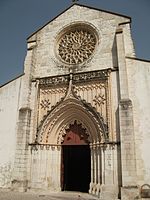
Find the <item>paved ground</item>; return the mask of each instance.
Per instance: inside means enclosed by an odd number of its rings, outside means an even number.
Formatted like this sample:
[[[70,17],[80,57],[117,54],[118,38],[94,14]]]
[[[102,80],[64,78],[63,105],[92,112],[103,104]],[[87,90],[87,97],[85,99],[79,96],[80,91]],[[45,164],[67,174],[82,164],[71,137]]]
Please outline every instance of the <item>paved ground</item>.
[[[0,190],[0,200],[97,200],[97,198],[91,195],[85,193],[75,192],[67,192],[49,193],[42,193],[28,192],[24,193],[14,192],[10,191]]]

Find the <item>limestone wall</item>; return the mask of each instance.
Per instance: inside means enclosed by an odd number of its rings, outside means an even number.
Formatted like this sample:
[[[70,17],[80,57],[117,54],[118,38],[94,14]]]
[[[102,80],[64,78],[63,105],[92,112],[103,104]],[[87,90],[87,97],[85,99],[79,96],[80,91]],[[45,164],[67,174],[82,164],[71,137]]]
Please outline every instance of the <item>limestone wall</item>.
[[[126,61],[127,63],[128,82],[129,86],[129,98],[132,100],[133,104],[134,129],[135,137],[136,158],[137,176],[138,180],[138,184],[141,185],[146,183],[150,183],[150,161],[149,157],[150,143],[150,62],[146,62],[138,60],[128,58]]]
[[[11,172],[13,168],[14,157],[15,151],[16,136],[16,132],[17,112],[18,106],[19,94],[21,82],[21,78],[19,78],[15,80],[4,86],[0,88],[0,138],[0,187],[7,187],[10,185],[11,177]]]
[[[61,168],[60,170],[61,164],[61,150],[60,146],[48,146],[50,145],[44,146],[45,145],[37,146],[39,145],[35,146],[32,146],[31,149],[31,168],[32,166],[31,172],[31,176],[30,187],[33,189],[47,189],[53,191],[59,191],[61,186],[60,185],[60,178]]]
[[[98,43],[93,56],[91,60],[87,63],[81,67],[80,67],[75,71],[87,71],[103,69],[108,68],[112,68],[114,64],[112,57],[116,55],[113,53],[114,49],[114,43],[115,33],[119,23],[125,22],[129,22],[131,19],[111,14],[106,12],[102,12],[97,10],[89,9],[85,7],[75,5],[41,29],[31,37],[28,40],[28,48],[31,49],[33,48],[33,52],[32,65],[34,69],[34,77],[44,77],[57,75],[64,74],[69,72],[69,68],[62,65],[56,54],[56,48],[57,35],[65,28],[69,25],[77,23],[86,23],[90,25],[94,28],[98,35]],[[130,35],[129,28],[126,28],[125,35],[127,41],[130,38],[131,41]],[[130,49],[132,49],[132,44]]]

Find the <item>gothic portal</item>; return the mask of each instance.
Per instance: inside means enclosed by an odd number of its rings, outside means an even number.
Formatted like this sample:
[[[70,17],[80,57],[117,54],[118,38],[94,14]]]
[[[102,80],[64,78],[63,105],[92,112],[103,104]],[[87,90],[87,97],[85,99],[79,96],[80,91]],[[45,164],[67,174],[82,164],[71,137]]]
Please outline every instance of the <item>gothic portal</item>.
[[[150,92],[150,62],[136,58],[131,35],[130,25],[131,21],[130,17],[78,4],[74,4],[30,36],[27,40],[27,53],[24,65],[24,74],[0,88],[0,118],[2,123],[0,129],[1,144],[0,149],[0,187],[23,191],[33,190],[52,191],[81,191],[96,195],[101,199],[113,200],[120,199],[135,199],[150,196],[150,164],[148,151],[150,140]]]

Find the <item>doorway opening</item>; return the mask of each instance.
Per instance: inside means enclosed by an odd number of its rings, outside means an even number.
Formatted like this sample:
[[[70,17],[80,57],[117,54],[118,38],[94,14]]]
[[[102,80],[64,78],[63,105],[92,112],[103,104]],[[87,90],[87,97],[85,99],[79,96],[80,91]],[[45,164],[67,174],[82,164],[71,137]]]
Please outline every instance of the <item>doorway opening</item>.
[[[91,162],[90,149],[89,145],[63,145],[62,148],[62,190],[71,191],[89,192],[89,186],[91,178]]]
[[[88,137],[89,136],[85,128],[82,127],[82,124],[78,124],[76,120],[75,120],[73,124],[70,124],[68,129],[66,129],[66,134],[63,141],[62,146],[61,167],[61,186],[62,190],[75,191],[88,192],[91,179],[91,159],[89,142]]]

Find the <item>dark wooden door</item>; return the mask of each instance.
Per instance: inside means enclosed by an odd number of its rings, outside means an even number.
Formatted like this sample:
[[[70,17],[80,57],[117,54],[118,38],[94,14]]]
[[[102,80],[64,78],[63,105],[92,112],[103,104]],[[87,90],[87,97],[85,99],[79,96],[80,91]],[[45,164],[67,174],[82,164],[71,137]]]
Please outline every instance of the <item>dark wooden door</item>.
[[[62,145],[61,175],[61,184],[62,190],[75,191],[88,192],[90,181],[91,173],[90,148],[88,142],[88,134],[87,136],[86,131],[84,128],[83,129],[81,124],[78,125],[75,120],[74,125],[70,125],[69,129],[66,130],[66,136],[64,137],[64,141]]]
[[[89,188],[91,174],[90,161],[90,149],[88,145],[65,145],[62,147],[63,157],[63,169],[62,167],[63,173],[62,172],[63,177],[62,190],[73,191],[75,191],[88,192]]]

